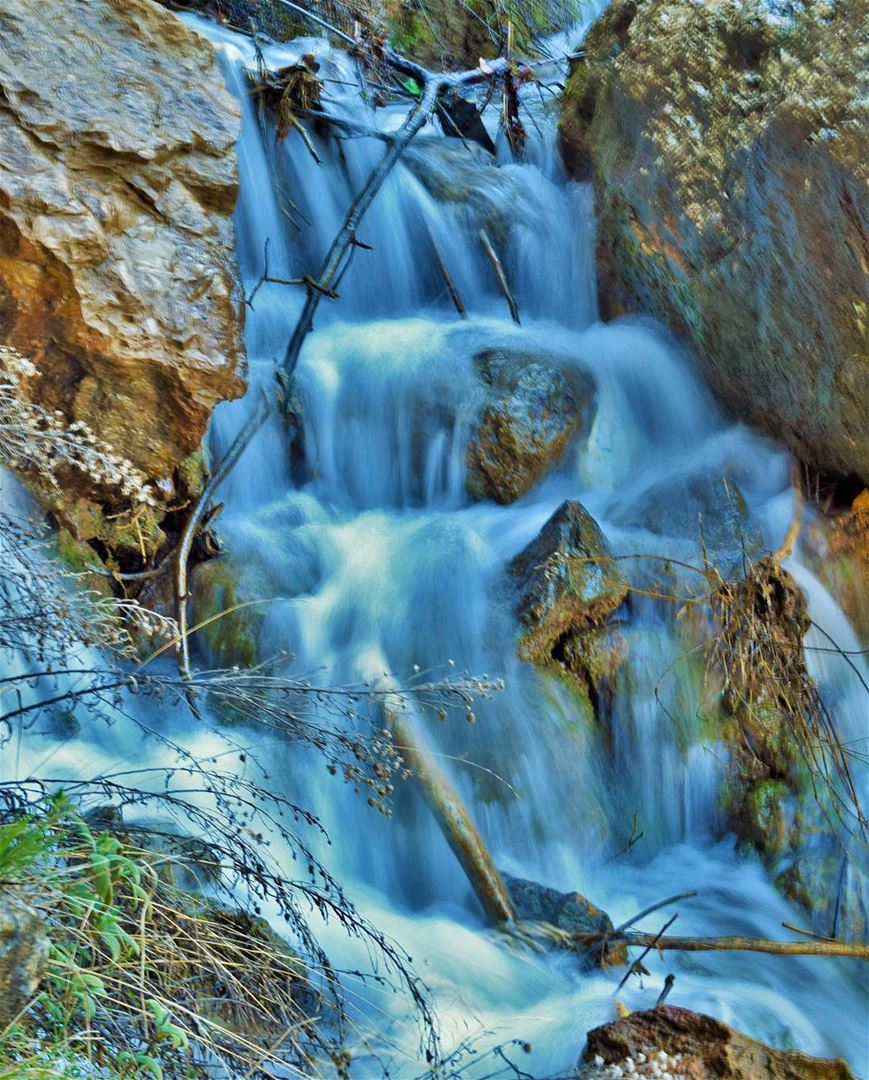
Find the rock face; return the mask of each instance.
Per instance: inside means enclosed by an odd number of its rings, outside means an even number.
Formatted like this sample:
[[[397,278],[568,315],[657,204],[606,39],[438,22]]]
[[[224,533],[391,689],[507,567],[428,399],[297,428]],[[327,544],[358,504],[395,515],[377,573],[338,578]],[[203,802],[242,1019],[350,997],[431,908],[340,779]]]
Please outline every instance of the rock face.
[[[869,8],[859,0],[799,3],[780,15],[777,6],[731,0],[617,0],[587,36],[585,60],[579,62],[570,79],[560,130],[565,157],[575,177],[594,179],[598,203],[599,273],[604,313],[639,310],[655,314],[694,344],[709,381],[740,417],[785,440],[798,457],[824,471],[869,479],[869,339],[866,161],[869,157],[865,105],[866,67],[859,50],[869,34]]]
[[[668,1058],[659,1065],[657,1074],[677,1075],[688,1080],[855,1080],[844,1061],[815,1058],[799,1052],[777,1050],[748,1037],[713,1018],[678,1007],[665,1005],[658,1008],[633,1014],[590,1031],[579,1075],[583,1080],[612,1075],[606,1067],[623,1063],[629,1058],[636,1064],[642,1054],[648,1060],[662,1053]],[[633,1074],[639,1077],[654,1075],[652,1068],[640,1063]],[[596,1058],[601,1058],[605,1065],[597,1067],[593,1064]]]
[[[5,1027],[36,992],[44,971],[48,950],[48,940],[43,926],[37,915],[12,890],[5,890],[0,900],[0,1028]]]
[[[612,557],[600,528],[580,503],[565,501],[551,517],[538,535],[511,563],[510,572],[517,583],[519,591],[518,613],[524,628],[519,647],[520,657],[535,664],[548,661],[564,640],[572,635],[599,626],[621,603],[627,594],[627,582]]]
[[[488,395],[467,453],[467,491],[476,499],[491,498],[500,503],[510,503],[525,494],[558,463],[572,438],[585,426],[594,389],[590,377],[574,369],[569,372],[554,358],[536,357],[514,350],[501,348],[480,352],[474,360]]]
[[[63,18],[50,18],[41,0],[7,0],[0,11],[0,338],[31,358],[43,375],[30,387],[36,401],[88,424],[172,496],[172,475],[181,460],[198,446],[215,403],[242,393],[243,359],[231,215],[237,191],[234,145],[239,129],[239,108],[226,90],[210,44],[152,0],[80,0],[64,9]]]

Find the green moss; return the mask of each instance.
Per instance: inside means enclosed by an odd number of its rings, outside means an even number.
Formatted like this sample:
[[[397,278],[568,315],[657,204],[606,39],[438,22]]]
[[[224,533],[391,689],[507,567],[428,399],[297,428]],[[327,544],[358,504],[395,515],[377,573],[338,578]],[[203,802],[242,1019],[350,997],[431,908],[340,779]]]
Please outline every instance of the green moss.
[[[96,592],[104,596],[113,595],[109,577],[97,572],[90,572],[94,566],[105,567],[94,550],[87,542],[76,539],[66,528],[59,528],[54,536],[57,554],[61,562],[69,569],[77,574],[86,575],[79,579],[82,587]]]
[[[209,474],[205,464],[203,450],[199,448],[182,460],[177,469],[178,485],[179,493],[183,498],[195,499],[202,493]]]
[[[98,538],[114,553],[119,555],[136,556],[143,562],[153,558],[164,545],[167,537],[160,526],[163,516],[163,511],[155,507],[140,505],[134,509],[104,518]]]
[[[194,625],[205,623],[197,632],[199,642],[215,665],[249,667],[260,661],[259,637],[265,615],[262,606],[248,606],[233,610],[238,606],[266,595],[263,590],[254,588],[250,575],[244,575],[235,564],[226,559],[214,559],[195,567],[192,583]]]

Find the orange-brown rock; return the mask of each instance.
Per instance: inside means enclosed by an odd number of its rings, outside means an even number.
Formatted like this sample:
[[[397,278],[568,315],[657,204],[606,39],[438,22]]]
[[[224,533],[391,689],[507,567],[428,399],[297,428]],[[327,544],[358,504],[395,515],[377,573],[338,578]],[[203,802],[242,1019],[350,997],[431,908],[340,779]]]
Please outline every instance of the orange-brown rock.
[[[606,1066],[621,1065],[629,1058],[635,1064],[635,1076],[654,1075],[640,1063],[640,1054],[648,1062],[658,1058],[659,1074],[677,1075],[688,1080],[855,1080],[844,1061],[816,1058],[799,1052],[774,1049],[731,1028],[714,1018],[678,1007],[665,1005],[658,1008],[636,1013],[590,1031],[579,1076],[591,1080],[595,1077],[611,1075]],[[595,1058],[604,1061],[604,1067],[595,1067]],[[666,1054],[666,1060],[657,1057]]]
[[[241,394],[244,361],[231,214],[238,193],[234,145],[239,129],[239,108],[226,89],[211,45],[171,13],[148,0],[79,0],[63,7],[62,18],[41,0],[5,0],[0,11],[0,338],[32,359],[43,375],[29,388],[42,405],[61,410],[70,421],[82,420],[170,494],[173,470],[199,443],[215,403]]]

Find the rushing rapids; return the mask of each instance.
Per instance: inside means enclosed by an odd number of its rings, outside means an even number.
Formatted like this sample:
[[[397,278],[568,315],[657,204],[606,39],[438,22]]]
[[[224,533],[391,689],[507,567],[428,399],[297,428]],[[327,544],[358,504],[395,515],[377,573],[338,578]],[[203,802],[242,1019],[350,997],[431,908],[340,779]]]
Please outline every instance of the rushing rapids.
[[[260,655],[291,651],[295,668],[337,685],[389,676],[412,696],[414,681],[459,669],[504,680],[506,689],[475,705],[475,725],[456,712],[441,723],[420,711],[415,732],[459,791],[498,866],[510,874],[586,895],[619,922],[668,894],[697,889],[699,896],[680,905],[680,933],[781,936],[781,921],[800,922],[757,860],[737,852],[721,817],[725,748],[705,739],[699,716],[701,685],[680,660],[685,650],[669,606],[637,593],[621,625],[628,674],[618,679],[610,706],[608,745],[562,682],[519,661],[506,567],[565,499],[578,499],[595,516],[615,553],[699,560],[699,515],[714,558],[733,563],[745,538],[771,551],[779,546],[793,514],[789,459],[779,448],[726,418],[699,380],[688,357],[659,327],[639,319],[597,322],[591,192],[562,175],[546,91],[525,91],[532,120],[527,151],[518,164],[490,118],[498,157],[427,128],[399,163],[364,220],[360,236],[373,250],[356,250],[336,302],[322,304],[293,383],[302,441],[293,454],[277,417],[260,431],[221,489],[221,533],[232,562],[253,571],[269,602],[248,625]],[[401,785],[388,821],[308,754],[263,734],[248,736],[253,750],[270,761],[272,782],[317,812],[333,842],[317,851],[363,912],[405,947],[434,997],[445,1048],[467,1044],[480,1053],[514,1039],[531,1044],[519,1062],[524,1076],[553,1077],[574,1065],[588,1029],[611,1018],[619,974],[581,971],[569,953],[545,958],[510,949],[490,933],[461,867],[411,782]],[[227,81],[243,108],[236,243],[249,295],[263,273],[267,241],[270,276],[288,279],[314,272],[384,143],[379,138],[313,135],[321,165],[293,134],[281,142],[259,116],[246,80],[257,59],[250,40],[191,18],[217,44]],[[823,1056],[845,1056],[859,1074],[866,1059],[866,991],[854,962],[717,953],[703,959],[672,955],[646,960],[652,975],[629,981],[620,995],[631,1009],[653,1006],[667,971],[677,976],[671,1001],[721,1018],[759,1039]],[[483,390],[473,359],[483,348],[561,355],[595,383],[594,420],[554,472],[512,505],[471,501],[466,493],[467,447]],[[360,1035],[349,1040],[356,1076],[410,1078],[425,1071],[409,1001],[347,975],[345,983]],[[210,448],[217,458],[239,430],[262,388],[269,391],[301,305],[302,289],[263,281],[246,315],[251,387],[245,399],[217,408]],[[401,108],[362,109],[355,63],[315,38],[265,49],[265,62],[275,70],[312,51],[321,65],[327,111],[390,133],[404,118]],[[811,672],[834,701],[843,739],[863,738],[865,699],[844,658],[828,650],[807,653]],[[817,621],[845,650],[859,648],[844,617],[796,551],[789,561]],[[122,745],[122,730],[86,732],[62,754],[67,769],[83,751],[107,764],[157,750]],[[496,231],[522,324],[514,326],[479,239],[480,228]],[[365,961],[339,928],[324,924],[321,935],[337,967],[351,972]],[[187,719],[187,745],[205,759],[216,746]],[[457,318],[438,261],[447,268],[469,316]],[[656,914],[640,926],[657,931],[663,919]],[[635,820],[643,840],[629,845]],[[736,513],[727,486],[740,492]],[[629,563],[642,578],[642,558]],[[808,644],[825,644],[813,629]]]

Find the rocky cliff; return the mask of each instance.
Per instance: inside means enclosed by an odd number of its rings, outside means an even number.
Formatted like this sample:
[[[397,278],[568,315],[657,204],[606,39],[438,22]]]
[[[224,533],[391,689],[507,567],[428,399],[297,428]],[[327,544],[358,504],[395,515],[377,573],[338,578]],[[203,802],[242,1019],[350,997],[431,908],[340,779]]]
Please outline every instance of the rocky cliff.
[[[231,216],[237,189],[234,145],[239,129],[239,108],[226,90],[210,43],[151,0],[80,0],[64,6],[62,19],[40,0],[5,0],[0,11],[0,339],[32,359],[42,376],[29,383],[29,391],[42,405],[62,411],[68,421],[84,421],[143,471],[167,500],[174,498],[177,466],[198,446],[215,403],[241,394],[244,362]],[[110,503],[111,492],[97,494]]]
[[[599,268],[604,313],[639,310],[656,314],[691,342],[711,384],[738,415],[786,441],[797,456],[823,472],[869,479],[869,346],[867,202],[866,43],[869,38],[869,8],[859,0],[762,4],[729,0],[617,0],[586,38],[586,58],[575,65],[566,94],[561,129],[564,155],[575,177],[594,179],[599,213]]]

